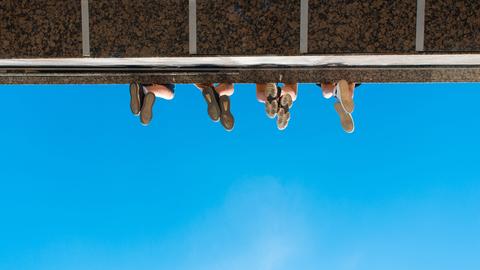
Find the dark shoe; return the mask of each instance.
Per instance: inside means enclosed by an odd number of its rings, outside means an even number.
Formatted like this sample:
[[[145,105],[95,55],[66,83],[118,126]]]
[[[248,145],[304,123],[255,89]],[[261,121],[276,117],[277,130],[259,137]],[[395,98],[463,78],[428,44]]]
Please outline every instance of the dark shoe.
[[[149,125],[153,117],[153,106],[155,102],[155,98],[156,98],[154,94],[150,92],[148,92],[145,96],[143,100],[143,102],[140,114],[141,123],[144,125]]]
[[[138,83],[135,82],[130,84],[130,96],[131,98],[130,103],[130,107],[132,112],[135,116],[139,115],[141,110],[143,101],[145,94],[144,94],[142,85]]]
[[[210,87],[206,87],[202,90],[202,94],[206,102],[208,107],[207,110],[209,116],[213,121],[217,122],[220,120],[220,116],[221,112],[219,104],[219,99],[218,95],[212,86],[208,86]]]
[[[230,109],[231,109],[230,97],[228,96],[219,96],[219,101],[221,113],[220,115],[221,123],[226,130],[229,131],[233,130],[234,126],[234,118],[232,114]]]

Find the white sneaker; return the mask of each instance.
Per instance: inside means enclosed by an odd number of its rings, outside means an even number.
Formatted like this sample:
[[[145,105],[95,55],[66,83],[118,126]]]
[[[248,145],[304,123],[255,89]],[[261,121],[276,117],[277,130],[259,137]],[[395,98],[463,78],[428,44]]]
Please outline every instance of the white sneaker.
[[[348,82],[345,80],[340,80],[337,84],[334,90],[333,94],[339,101],[345,112],[351,114],[354,110],[353,93],[350,91]]]
[[[336,111],[340,118],[342,128],[343,128],[345,132],[349,133],[353,133],[355,128],[354,126],[354,122],[353,118],[351,114],[346,112],[338,101],[334,105],[334,107]]]

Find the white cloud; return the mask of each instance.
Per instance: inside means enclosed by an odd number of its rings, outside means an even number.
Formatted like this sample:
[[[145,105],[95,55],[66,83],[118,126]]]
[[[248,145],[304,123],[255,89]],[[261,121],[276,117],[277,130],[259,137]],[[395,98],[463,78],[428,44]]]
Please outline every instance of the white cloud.
[[[189,230],[187,238],[187,255],[183,269],[206,269],[210,270],[221,269],[257,269],[262,270],[285,269],[284,266],[288,265],[309,246],[308,235],[311,230],[307,218],[308,212],[305,200],[307,194],[300,187],[284,184],[279,180],[271,177],[245,179],[232,187],[226,197],[223,205],[217,209],[210,210],[203,218],[194,222]]]

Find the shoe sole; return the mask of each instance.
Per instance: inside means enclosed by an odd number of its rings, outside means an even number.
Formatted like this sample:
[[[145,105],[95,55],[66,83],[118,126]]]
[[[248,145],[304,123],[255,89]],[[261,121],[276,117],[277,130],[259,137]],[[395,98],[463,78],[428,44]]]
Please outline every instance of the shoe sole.
[[[267,87],[265,92],[266,100],[265,104],[266,108],[266,112],[267,116],[271,119],[275,118],[276,115],[278,111],[279,106],[277,99],[277,93],[278,91],[275,85],[276,84],[269,84]]]
[[[285,130],[287,127],[289,123],[291,116],[290,112],[284,108],[280,108],[277,115],[277,128],[280,130]]]
[[[138,116],[140,114],[141,108],[140,91],[140,87],[138,83],[133,83],[131,84],[130,85],[130,104],[131,112],[136,116]]]
[[[212,87],[209,87],[202,91],[202,93],[204,98],[207,104],[207,111],[209,116],[214,122],[218,122],[220,119],[221,110],[218,102],[216,94],[213,89]]]
[[[266,112],[267,116],[271,119],[275,118],[276,115],[278,111],[278,103],[275,99],[274,101],[265,103],[266,107]]]
[[[278,111],[277,118],[277,127],[279,130],[283,130],[287,128],[288,125],[291,118],[290,109],[293,105],[293,100],[290,94],[286,94],[280,97],[280,107]]]
[[[227,96],[220,96],[219,98],[220,110],[221,110],[220,117],[222,126],[228,131],[232,131],[234,127],[234,118],[232,113],[231,112],[231,107],[230,98]]]
[[[154,94],[150,92],[145,95],[144,100],[140,114],[141,123],[144,125],[149,125],[153,117],[153,106],[155,102],[155,96]]]
[[[290,109],[292,107],[293,103],[293,99],[291,95],[289,94],[284,94],[280,99],[280,103],[281,107]]]
[[[354,131],[354,122],[352,117],[351,114],[350,114],[345,111],[340,103],[335,103],[334,106],[335,109],[340,118],[341,124],[342,127],[345,132],[349,133],[353,133]]]
[[[340,89],[340,95],[339,99],[342,106],[345,111],[346,112],[351,114],[354,110],[354,105],[353,98],[352,94],[349,89],[349,85],[347,81],[343,80],[339,81],[338,86]]]

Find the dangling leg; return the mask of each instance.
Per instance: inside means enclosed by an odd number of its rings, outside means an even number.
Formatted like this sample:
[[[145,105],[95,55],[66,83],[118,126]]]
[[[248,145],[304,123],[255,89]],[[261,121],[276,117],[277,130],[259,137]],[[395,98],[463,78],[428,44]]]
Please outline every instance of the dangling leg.
[[[215,89],[219,96],[220,114],[220,118],[222,126],[228,131],[232,131],[234,127],[234,118],[231,112],[231,102],[230,97],[234,92],[234,85],[230,83],[220,83]]]
[[[151,85],[147,85],[143,86],[144,96],[142,104],[140,113],[140,117],[141,123],[145,125],[149,125],[153,117],[153,108],[155,101],[156,97],[162,98],[168,100],[174,99],[174,84],[153,84]]]
[[[293,102],[296,100],[298,92],[298,88],[297,84],[286,84],[281,91],[279,105],[277,121],[277,126],[279,130],[285,130],[288,125],[291,118],[290,110],[293,105]]]

